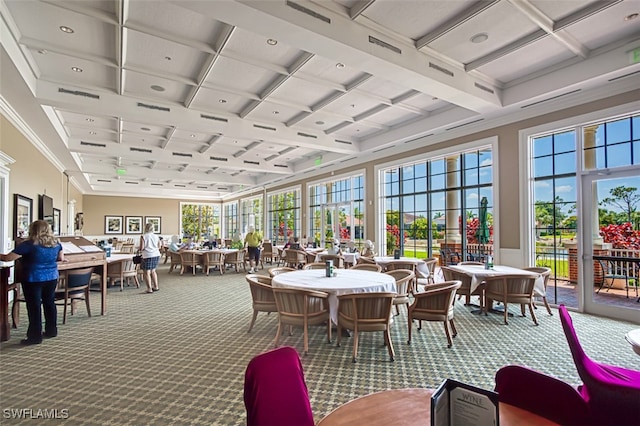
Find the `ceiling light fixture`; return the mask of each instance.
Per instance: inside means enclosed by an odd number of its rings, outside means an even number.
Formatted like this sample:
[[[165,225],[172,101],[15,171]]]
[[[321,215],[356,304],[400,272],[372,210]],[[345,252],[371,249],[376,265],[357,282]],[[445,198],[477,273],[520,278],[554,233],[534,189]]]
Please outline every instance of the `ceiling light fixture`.
[[[94,122],[94,119],[90,118],[86,118],[86,121],[89,122]]]
[[[71,28],[66,26],[60,26],[59,29],[63,32],[67,33],[68,34],[73,34],[74,32],[75,31]]]
[[[489,37],[487,33],[478,33],[470,38],[470,41],[473,43],[477,44],[485,42]]]
[[[223,103],[221,104],[227,103],[227,100],[225,99],[219,99],[219,103]]]
[[[273,111],[274,116],[275,115],[279,114],[279,111],[275,110],[276,111]]]
[[[342,63],[336,63],[336,68],[341,69],[345,67],[346,66]]]
[[[315,124],[318,125],[323,125],[326,123],[323,121],[316,121]]]
[[[637,16],[640,16],[638,13],[633,13],[629,15],[628,15],[623,19],[626,21],[630,21],[635,19],[639,17]]]
[[[72,71],[80,73],[83,72],[83,69],[73,66],[75,67],[71,67],[71,69]]]
[[[141,130],[146,131],[150,131],[151,129],[147,127],[141,127]]]
[[[167,61],[171,61],[173,59],[169,56],[165,56],[165,58]]]
[[[43,54],[43,55],[48,53],[49,52],[45,49],[39,49],[38,52],[39,54]]]
[[[191,138],[195,138],[197,136],[195,134],[191,134],[190,136]]]
[[[96,135],[98,133],[94,131],[92,131],[88,132],[92,135]]]
[[[155,91],[161,92],[165,91],[165,88],[159,85],[151,85],[150,88]]]
[[[267,38],[267,44],[273,46],[277,45],[278,41],[274,39],[269,38],[268,40]]]

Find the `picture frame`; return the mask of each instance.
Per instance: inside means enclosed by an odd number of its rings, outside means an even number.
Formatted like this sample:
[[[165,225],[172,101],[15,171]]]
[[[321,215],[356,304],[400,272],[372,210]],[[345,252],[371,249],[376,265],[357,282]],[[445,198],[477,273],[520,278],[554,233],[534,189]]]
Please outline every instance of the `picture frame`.
[[[56,208],[53,208],[53,221],[52,228],[54,235],[58,236],[60,235],[61,215],[61,210]]]
[[[147,223],[153,223],[154,227],[153,229],[153,233],[157,234],[161,233],[161,217],[159,216],[146,216],[144,217],[144,221],[145,227]]]
[[[125,234],[142,234],[143,230],[143,220],[142,216],[125,216]]]
[[[117,216],[105,215],[105,234],[123,234],[123,216]]]
[[[21,238],[27,238],[29,226],[33,220],[33,201],[32,199],[16,193],[14,195],[14,239]]]

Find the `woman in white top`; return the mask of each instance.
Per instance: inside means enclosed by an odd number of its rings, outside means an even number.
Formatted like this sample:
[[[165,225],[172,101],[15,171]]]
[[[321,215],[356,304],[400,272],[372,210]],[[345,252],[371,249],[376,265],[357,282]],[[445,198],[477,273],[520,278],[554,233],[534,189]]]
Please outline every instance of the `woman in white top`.
[[[146,232],[141,236],[139,250],[143,258],[140,266],[144,273],[144,279],[147,285],[146,293],[152,293],[159,290],[156,270],[160,259],[160,241],[158,236],[153,231],[154,227],[153,223],[147,223],[144,230]]]

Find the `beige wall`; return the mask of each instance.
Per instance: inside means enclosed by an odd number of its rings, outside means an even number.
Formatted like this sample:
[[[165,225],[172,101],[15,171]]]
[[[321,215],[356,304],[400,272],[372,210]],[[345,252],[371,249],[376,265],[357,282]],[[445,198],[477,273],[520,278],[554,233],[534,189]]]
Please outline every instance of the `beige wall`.
[[[54,207],[61,210],[61,232],[66,232],[66,226],[67,203],[66,194],[66,176],[55,167],[24,137],[21,132],[2,116],[0,116],[0,150],[16,161],[10,165],[9,190],[9,233],[13,236],[13,199],[15,193],[33,199],[33,220],[37,219],[39,214],[38,203],[38,196],[44,193],[53,199]]]
[[[500,233],[500,248],[520,249],[520,217],[519,204],[513,200],[519,200],[519,131],[528,128],[635,101],[640,98],[640,89],[631,92],[574,107],[458,138],[381,159],[376,163],[384,163],[417,155],[428,156],[429,152],[490,137],[497,137],[499,145],[498,153],[500,192],[496,196],[499,201]],[[3,119],[0,149],[15,159],[16,163],[11,166],[10,193],[18,192],[37,201],[37,195],[44,192],[53,197],[55,206],[63,211],[63,222],[66,214],[65,196],[66,178],[47,162],[41,154],[12,126]],[[84,213],[84,235],[104,235],[104,215],[131,216],[162,216],[162,235],[179,234],[180,200],[94,196],[82,196],[71,186],[68,198],[77,200],[76,211]],[[334,171],[335,175],[342,175],[352,171],[365,169],[367,180],[365,203],[369,213],[373,211],[370,201],[374,201],[374,162]],[[273,191],[302,184],[302,212],[305,218],[308,207],[305,181],[299,179],[268,190]],[[366,231],[368,236],[374,235],[376,216],[372,214],[366,214]],[[331,173],[312,177],[314,181],[331,178]],[[306,222],[303,218],[303,232],[308,232]]]

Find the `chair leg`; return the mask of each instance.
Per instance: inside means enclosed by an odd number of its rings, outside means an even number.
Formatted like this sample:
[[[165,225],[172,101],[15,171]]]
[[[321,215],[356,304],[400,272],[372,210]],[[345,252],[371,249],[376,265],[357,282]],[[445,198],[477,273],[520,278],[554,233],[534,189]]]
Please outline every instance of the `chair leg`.
[[[397,303],[395,306],[396,312],[396,316],[399,316],[400,314],[399,310],[399,306]]]
[[[533,320],[535,325],[539,325],[533,309],[533,302],[530,302],[529,305],[529,309]],[[524,310],[524,307],[523,308]]]
[[[508,325],[508,305],[505,298],[504,307],[504,324],[507,325]]]
[[[359,334],[357,330],[354,330],[354,334],[353,353],[352,362],[355,363],[357,362],[357,355],[359,340]]]
[[[522,304],[520,305],[521,309],[521,314],[524,318],[526,315],[525,310],[525,306]]]
[[[546,296],[542,297],[543,302],[550,316],[554,315],[553,314],[551,310],[550,306],[547,300]]]
[[[303,326],[303,330],[304,354],[307,355],[308,353],[308,325],[305,320],[305,322]]]
[[[63,317],[63,324],[66,324],[67,310],[67,306],[69,302],[68,298],[66,296],[64,299]]]
[[[453,333],[453,337],[455,338],[456,337],[458,333],[454,323],[454,319],[452,317],[449,321],[450,326]]]
[[[89,297],[89,288],[85,289],[85,301],[88,317],[91,317],[91,313]]]
[[[450,348],[452,347],[452,343],[451,334],[449,330],[449,324],[447,320],[443,321],[445,332],[447,339],[448,344],[448,348]]]
[[[385,338],[387,345],[391,362],[393,362],[395,358],[395,353],[392,342],[390,336],[390,329],[388,326],[384,332],[385,334]]]
[[[337,345],[335,346],[339,347],[341,346],[342,334],[342,327],[339,323],[337,326]]]
[[[407,344],[409,345],[411,344],[412,330],[412,319],[411,315],[408,315],[408,339]]]
[[[278,323],[275,340],[274,341],[274,347],[278,348],[279,339],[281,331],[281,325],[282,325],[280,321]]]
[[[332,329],[331,331],[332,326],[331,319],[328,319],[327,322],[327,329],[328,339],[328,343],[332,343]]]
[[[254,309],[253,312],[252,321],[251,319],[250,325],[248,331],[248,333],[251,332],[251,331],[253,327],[257,317],[258,311]]]

